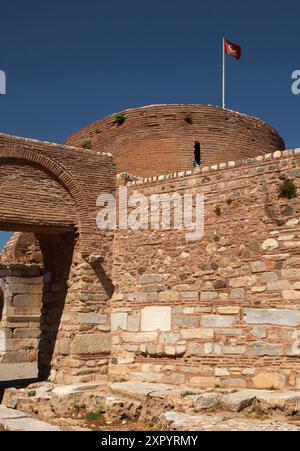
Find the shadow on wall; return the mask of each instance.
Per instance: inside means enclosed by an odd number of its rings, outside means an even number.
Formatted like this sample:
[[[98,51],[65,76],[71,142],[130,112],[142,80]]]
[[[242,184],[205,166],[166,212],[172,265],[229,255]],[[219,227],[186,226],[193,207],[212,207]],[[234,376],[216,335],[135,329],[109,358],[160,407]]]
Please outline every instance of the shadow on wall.
[[[0,321],[2,321],[2,318],[4,306],[4,296],[3,291],[0,287]]]
[[[40,327],[41,331],[38,354],[38,360],[39,380],[46,380],[50,375],[52,359],[63,312],[64,312],[65,302],[68,290],[68,281],[72,262],[75,243],[75,233],[72,232],[59,235],[43,234],[37,236],[43,257],[44,270],[45,274],[45,281],[43,289]]]

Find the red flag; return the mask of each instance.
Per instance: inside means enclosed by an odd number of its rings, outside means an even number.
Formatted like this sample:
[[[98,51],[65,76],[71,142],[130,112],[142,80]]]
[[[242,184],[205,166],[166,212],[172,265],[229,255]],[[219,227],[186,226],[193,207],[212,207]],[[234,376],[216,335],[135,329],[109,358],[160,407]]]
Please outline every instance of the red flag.
[[[241,57],[241,47],[238,45],[233,43],[226,39],[224,39],[224,52],[229,55],[235,57],[238,61]]]

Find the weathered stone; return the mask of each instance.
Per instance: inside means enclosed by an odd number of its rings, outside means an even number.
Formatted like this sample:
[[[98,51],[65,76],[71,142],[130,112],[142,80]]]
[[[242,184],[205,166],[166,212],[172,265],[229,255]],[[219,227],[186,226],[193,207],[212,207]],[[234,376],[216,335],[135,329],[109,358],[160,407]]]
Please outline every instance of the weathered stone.
[[[268,389],[272,388],[279,389],[284,387],[285,386],[286,378],[284,375],[279,373],[273,372],[272,373],[262,372],[253,377],[252,380],[253,383],[256,388],[264,389]]]
[[[255,276],[242,276],[244,277],[234,278],[236,279],[231,279],[229,283],[230,287],[235,288],[251,287],[255,284],[257,279],[256,278]]]
[[[122,340],[127,343],[139,343],[156,342],[157,340],[157,332],[146,332],[134,333],[126,332],[122,334]]]
[[[256,397],[256,393],[251,391],[239,391],[241,392],[232,393],[222,396],[221,403],[222,408],[225,410],[233,412],[240,412],[245,409],[251,406],[254,402]]]
[[[158,298],[160,301],[171,302],[175,302],[179,300],[179,293],[176,291],[165,291],[160,293],[159,294]]]
[[[290,288],[290,282],[287,280],[279,280],[281,281],[267,283],[267,290],[270,291],[276,291],[289,290]]]
[[[230,296],[233,299],[244,299],[245,297],[245,290],[242,288],[237,288],[232,290],[231,289]]]
[[[268,239],[263,242],[262,247],[263,250],[269,252],[279,247],[278,241],[272,238],[270,239]]]
[[[202,324],[204,327],[211,328],[215,327],[217,328],[230,327],[234,325],[235,323],[235,317],[231,316],[211,315],[203,315],[202,320]]]
[[[300,292],[297,290],[284,290],[282,293],[284,300],[290,301],[295,300],[300,300]]]
[[[217,310],[218,313],[222,315],[232,315],[239,314],[240,312],[240,307],[218,307]]]
[[[71,346],[71,352],[75,354],[99,354],[103,353],[106,354],[110,352],[111,345],[110,338],[109,334],[98,333],[97,335],[93,335],[89,334],[75,336]]]
[[[198,300],[199,296],[198,292],[192,292],[188,291],[190,292],[181,292],[180,295],[181,299],[186,300],[194,300],[194,301]]]
[[[41,301],[41,298],[39,294],[19,294],[15,296],[14,297],[13,302],[13,306],[16,307],[31,307],[37,305],[39,305]]]
[[[201,300],[204,301],[208,301],[213,300],[218,298],[218,293],[216,292],[202,292],[201,295]]]
[[[40,329],[30,328],[18,328],[14,330],[14,335],[13,333],[14,338],[37,338],[39,337],[41,332]]]
[[[266,324],[282,326],[300,326],[300,312],[295,310],[275,309],[250,309],[246,308],[244,311],[244,319],[247,324]]]
[[[203,353],[203,349],[201,344],[197,343],[189,343],[187,347],[187,356],[201,356]]]
[[[218,393],[204,393],[197,397],[198,398],[194,400],[194,411],[197,413],[204,411],[213,409],[217,409],[220,405],[220,401],[221,395]]]
[[[283,355],[283,347],[282,345],[266,343],[262,342],[255,342],[255,343],[248,345],[247,349],[250,354],[257,356],[278,356]]]
[[[278,278],[277,274],[272,272],[266,272],[264,273],[259,275],[258,278],[259,282],[264,283],[272,283],[277,282]]]
[[[267,334],[266,328],[261,326],[256,326],[258,327],[254,327],[251,331],[251,334],[257,338],[260,339],[266,338]]]
[[[211,388],[215,387],[220,384],[220,379],[215,377],[210,377],[199,376],[195,377],[191,377],[190,380],[190,384],[195,387],[200,388]]]
[[[214,338],[214,330],[212,329],[182,329],[181,332],[182,338],[186,340],[196,339],[209,340],[213,340]]]
[[[83,313],[79,315],[79,322],[82,324],[105,324],[108,320],[108,315],[104,314],[88,313]]]
[[[240,355],[245,353],[246,351],[246,347],[244,346],[230,346],[227,345],[223,346],[223,352],[226,356],[226,354],[233,355]]]
[[[141,312],[137,310],[135,311],[133,311],[128,314],[127,323],[127,330],[130,332],[138,332],[140,329],[141,316]]]
[[[141,276],[140,280],[142,284],[153,284],[161,282],[162,278],[163,277],[159,274],[145,274]]]
[[[124,312],[116,312],[111,314],[111,329],[112,331],[123,330],[127,330],[128,313]]]
[[[142,310],[141,325],[141,330],[146,332],[157,331],[155,330],[167,331],[171,330],[171,307],[146,307]]]
[[[159,335],[159,343],[163,345],[175,345],[180,339],[180,334],[178,333],[169,332],[165,332]]]
[[[258,273],[263,272],[267,270],[265,263],[261,261],[256,261],[258,262],[252,262],[251,265],[251,272],[254,273]]]

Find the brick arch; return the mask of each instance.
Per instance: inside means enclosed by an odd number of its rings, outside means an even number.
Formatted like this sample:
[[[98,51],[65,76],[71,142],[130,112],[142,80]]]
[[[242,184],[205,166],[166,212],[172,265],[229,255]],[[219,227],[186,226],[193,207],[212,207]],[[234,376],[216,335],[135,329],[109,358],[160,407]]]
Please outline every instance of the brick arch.
[[[70,195],[74,202],[74,203],[78,217],[78,226],[81,237],[81,247],[83,255],[87,255],[89,242],[88,236],[91,222],[89,211],[85,202],[83,194],[79,184],[65,167],[56,161],[38,152],[24,146],[16,147],[2,146],[0,149],[0,159],[16,159],[20,161],[24,161],[37,164],[42,169],[53,175],[66,190]]]

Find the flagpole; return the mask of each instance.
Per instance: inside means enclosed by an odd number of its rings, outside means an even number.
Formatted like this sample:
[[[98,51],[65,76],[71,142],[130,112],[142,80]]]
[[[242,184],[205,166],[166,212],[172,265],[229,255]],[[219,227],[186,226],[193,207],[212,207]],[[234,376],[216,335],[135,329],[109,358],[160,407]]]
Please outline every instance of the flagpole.
[[[222,43],[222,108],[225,109],[225,39],[223,36]]]

